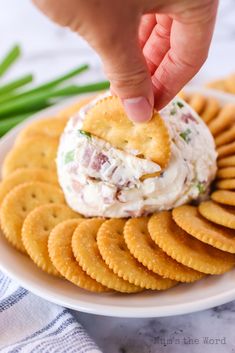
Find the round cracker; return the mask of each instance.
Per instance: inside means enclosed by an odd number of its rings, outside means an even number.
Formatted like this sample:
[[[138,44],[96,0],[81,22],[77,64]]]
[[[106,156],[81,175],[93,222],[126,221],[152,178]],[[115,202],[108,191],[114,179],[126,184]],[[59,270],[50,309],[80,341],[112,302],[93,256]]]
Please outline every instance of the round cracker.
[[[192,282],[200,279],[205,275],[201,273],[183,265],[179,263],[166,254],[151,238],[147,227],[149,218],[145,217],[140,218],[136,218],[130,219],[126,222],[124,229],[124,238],[129,250],[134,257],[146,267],[151,271],[160,275],[160,276],[181,282]]]
[[[36,208],[28,214],[24,221],[22,228],[22,241],[25,248],[28,254],[35,264],[45,272],[54,275],[58,277],[59,273],[52,263],[49,256],[48,249],[48,241],[49,235],[53,228],[60,223],[65,220],[72,218],[77,218],[82,217],[78,214],[71,210],[68,206],[61,204],[45,204]]]
[[[4,199],[0,210],[0,214],[1,226],[4,234],[10,243],[20,251],[25,252],[25,249],[21,237],[21,231],[23,223],[27,215],[35,208],[43,204],[49,203],[64,203],[64,196],[61,190],[57,187],[51,184],[44,183],[40,182],[30,182],[28,183],[20,184],[12,189],[7,195]]]
[[[226,79],[226,85],[227,89],[230,93],[235,94],[235,74],[233,74],[229,75]]]
[[[227,190],[216,190],[211,194],[211,198],[212,200],[217,202],[220,203],[231,206],[235,206],[235,192]]]
[[[226,144],[233,142],[235,139],[235,126],[230,127],[232,128],[226,130],[220,134],[215,138],[215,143],[217,147],[219,147]]]
[[[57,225],[53,229],[50,233],[48,243],[48,249],[50,258],[54,266],[61,275],[69,281],[79,287],[92,292],[104,292],[108,291],[107,287],[103,286],[89,276],[87,274],[82,268],[76,260],[74,256],[72,251],[72,247],[71,243],[73,234],[78,225],[84,220],[82,219],[70,219],[62,222]]]
[[[218,156],[219,158],[233,155],[235,154],[235,142],[231,142],[231,143],[223,145],[217,148]]]
[[[231,179],[226,179],[220,180],[215,184],[216,186],[216,188],[221,189],[230,190],[234,190],[235,188],[235,178]]]
[[[215,136],[217,135],[226,129],[235,122],[235,105],[231,104],[226,104],[221,110],[220,112],[215,119],[214,119],[208,124],[208,128],[209,128],[213,136]]]
[[[28,139],[14,147],[7,155],[3,163],[2,172],[3,179],[7,177],[14,171],[19,168],[41,168],[56,172],[56,165],[55,160],[57,152],[58,143],[58,139],[48,137],[47,136],[36,137],[28,138]]]
[[[149,231],[152,238],[166,253],[177,261],[189,267],[201,272],[208,274],[221,274],[231,269],[235,263],[235,255],[228,253],[226,253],[200,241],[187,233],[174,222],[171,212],[167,211],[164,211],[153,215],[150,219],[148,225]]]
[[[101,100],[92,108],[88,112],[83,123],[83,129],[88,132],[108,142],[113,146],[129,153],[133,153],[132,151],[138,151],[137,156],[153,161],[160,165],[163,169],[168,164],[170,157],[170,139],[167,127],[158,113],[154,112],[152,119],[146,123],[136,124],[128,119],[121,102],[117,97],[112,96]]]
[[[220,80],[215,80],[208,83],[206,85],[207,88],[214,89],[226,92],[228,91],[227,88],[226,83],[224,79],[218,79]]]
[[[104,222],[99,229],[97,237],[97,242],[100,253],[106,263],[116,274],[129,282],[146,289],[157,290],[164,290],[173,287],[177,282],[160,276],[150,271],[138,261],[134,257],[130,252],[125,242],[123,232],[126,221],[122,219],[112,219]]]
[[[5,179],[0,183],[0,204],[1,204],[4,198],[14,187],[18,185],[26,182],[37,181],[45,182],[50,184],[54,184],[58,186],[58,182],[56,173],[40,168],[19,168],[13,172]]]
[[[222,167],[226,167],[235,166],[235,155],[231,155],[233,156],[227,156],[229,157],[222,158],[217,161],[217,165],[220,169]]]
[[[96,239],[98,231],[100,227],[105,220],[100,218],[92,218],[94,219],[85,220],[77,227],[73,235],[72,240],[72,247],[74,255],[79,264],[86,273],[95,280],[105,286],[109,288],[120,292],[127,293],[133,293],[141,291],[141,288],[132,284],[118,276],[107,266],[100,254],[97,244]]]
[[[210,221],[217,224],[233,229],[235,229],[235,209],[227,206],[223,206],[212,201],[206,201],[201,203],[200,204],[198,208],[198,209],[201,215]]]
[[[221,107],[218,101],[219,100],[213,99],[215,98],[208,97],[206,101],[206,105],[200,115],[201,117],[207,125],[210,122],[219,114]]]
[[[69,105],[63,109],[59,111],[57,115],[59,118],[63,118],[68,119],[72,116],[78,112],[79,112],[80,109],[91,101],[96,98],[96,95],[94,95],[80,99],[76,102],[71,105]]]
[[[34,121],[32,122],[23,129],[18,135],[15,141],[15,145],[17,145],[29,138],[36,137],[40,137],[45,135],[49,137],[55,138],[59,138],[63,131],[65,127],[68,120],[67,118],[49,117],[48,118],[44,118],[40,120]]]
[[[235,231],[215,224],[209,221],[202,216],[199,212],[197,207],[187,205],[183,205],[174,209],[172,213],[173,214],[173,218],[176,223],[180,227],[188,233],[196,238],[201,241],[226,252],[235,253]]]
[[[217,171],[217,175],[216,175],[218,179],[227,179],[235,177],[235,167],[226,167],[224,168],[219,168]]]
[[[207,100],[202,94],[198,93],[193,93],[189,98],[188,104],[200,115],[206,106]]]

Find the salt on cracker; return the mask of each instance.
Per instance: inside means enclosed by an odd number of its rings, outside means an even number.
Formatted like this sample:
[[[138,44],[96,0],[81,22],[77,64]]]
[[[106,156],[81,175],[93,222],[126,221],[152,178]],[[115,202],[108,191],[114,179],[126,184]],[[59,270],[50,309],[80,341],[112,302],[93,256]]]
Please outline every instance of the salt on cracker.
[[[215,138],[215,143],[217,147],[219,147],[226,144],[233,142],[235,139],[235,126],[232,126],[232,127],[226,130],[220,134],[218,134]]]
[[[2,172],[2,177],[5,178],[9,176],[12,172],[19,168],[41,168],[56,172],[56,165],[55,160],[57,152],[58,144],[58,139],[47,137],[49,136],[41,136],[39,137],[32,137],[17,145],[8,153],[3,163]]]
[[[68,119],[75,114],[84,106],[97,97],[95,96],[97,95],[94,95],[80,99],[76,102],[60,110],[57,115],[59,118],[63,118]]]
[[[160,247],[170,256],[177,261],[198,271],[208,274],[221,274],[231,269],[235,264],[235,255],[228,253],[226,253],[200,241],[187,233],[174,222],[171,212],[167,211],[164,211],[153,215],[150,219],[148,225],[149,231],[152,238],[157,244]]]
[[[150,271],[138,261],[135,258],[130,252],[125,242],[123,232],[126,221],[122,219],[112,219],[104,222],[99,229],[97,237],[97,242],[99,250],[104,260],[109,267],[111,269],[119,276],[128,281],[142,288],[156,290],[164,290],[170,288],[176,284],[177,282],[162,277]]]
[[[105,220],[101,218],[94,218],[85,220],[77,227],[73,235],[72,240],[72,247],[74,255],[79,264],[86,273],[95,280],[105,286],[109,288],[120,292],[127,293],[133,293],[141,291],[141,288],[132,284],[118,276],[107,266],[100,254],[96,241],[98,230]]]
[[[0,214],[1,226],[4,234],[10,243],[20,251],[25,252],[25,249],[21,237],[21,232],[23,223],[27,215],[35,208],[43,204],[48,203],[64,203],[64,196],[61,190],[57,187],[51,184],[39,182],[28,182],[17,186],[10,191],[4,199],[0,209]]]
[[[74,256],[72,251],[72,247],[71,243],[73,234],[78,225],[84,220],[82,219],[69,219],[60,223],[52,229],[50,233],[48,243],[48,247],[49,255],[53,265],[60,274],[69,281],[79,287],[89,291],[98,293],[108,291],[107,287],[103,286],[89,276],[87,274],[82,268],[76,260]]]
[[[210,97],[208,97],[206,101],[206,105],[200,115],[200,116],[204,121],[207,125],[210,122],[219,114],[221,107],[217,99]]]
[[[27,182],[38,181],[45,182],[50,184],[54,184],[58,186],[58,182],[56,173],[40,168],[19,168],[13,172],[5,179],[0,183],[0,204],[1,204],[5,196],[16,186],[23,183]]]
[[[184,205],[174,209],[172,213],[173,214],[173,218],[176,223],[180,227],[185,231],[199,240],[221,250],[226,251],[231,253],[235,253],[235,234],[234,230],[214,224],[206,219],[199,213],[198,208],[193,206],[188,205]]]
[[[166,254],[151,238],[147,227],[149,218],[145,217],[139,218],[133,218],[128,220],[125,225],[124,230],[124,235],[125,241],[129,250],[134,257],[146,267],[151,271],[160,275],[160,276],[181,282],[193,282],[202,278],[205,275],[179,263]]]
[[[68,120],[68,119],[64,118],[52,117],[47,117],[49,118],[44,118],[40,120],[37,120],[32,122],[24,128],[23,129],[18,135],[15,141],[15,145],[17,145],[29,138],[36,137],[46,136],[54,138],[59,138],[63,131],[65,127]]]
[[[228,206],[224,206],[212,201],[206,201],[201,203],[200,204],[198,208],[198,209],[201,215],[210,221],[228,228],[235,229],[235,209]]]
[[[217,166],[220,167],[218,168],[225,167],[235,166],[235,155],[230,156],[219,159],[217,162]]]
[[[68,206],[61,204],[45,204],[36,208],[28,214],[24,221],[22,229],[22,241],[25,248],[28,254],[35,264],[45,272],[54,275],[58,277],[59,273],[51,262],[48,251],[48,241],[49,235],[53,228],[58,224],[65,220],[72,218],[77,218],[82,217],[78,214],[71,210]]]
[[[226,104],[221,110],[217,117],[211,121],[208,125],[208,127],[210,130],[213,136],[215,136],[217,135],[228,128],[231,125],[235,122],[235,105],[231,104]]]
[[[211,198],[212,200],[226,205],[235,206],[235,192],[227,190],[216,190],[211,194]]]
[[[167,127],[158,113],[155,112],[150,122],[138,124],[130,121],[125,112],[120,100],[116,97],[112,96],[113,97],[107,97],[101,100],[92,108],[88,112],[83,123],[83,130],[84,130],[106,141],[116,148],[133,154],[133,151],[138,156],[157,163],[163,168],[168,164],[170,157],[170,139]]]
[[[217,175],[215,176],[219,179],[225,179],[234,178],[235,176],[235,165],[234,167],[230,167],[220,168],[217,170]]]
[[[222,179],[218,181],[217,181],[215,185],[217,189],[228,190],[234,190],[235,188],[235,178],[230,178],[232,179]]]

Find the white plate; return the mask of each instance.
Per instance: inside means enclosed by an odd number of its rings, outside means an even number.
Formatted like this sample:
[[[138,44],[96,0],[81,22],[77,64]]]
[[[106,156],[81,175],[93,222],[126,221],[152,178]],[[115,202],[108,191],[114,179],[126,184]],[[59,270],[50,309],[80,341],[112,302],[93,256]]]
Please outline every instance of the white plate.
[[[61,279],[55,278],[44,273],[34,265],[30,259],[17,251],[5,240],[4,236],[0,236],[0,269],[22,286],[37,295],[47,300],[69,308],[85,312],[109,316],[124,317],[154,317],[167,316],[192,312],[212,307],[235,299],[235,269],[223,275],[207,277],[193,284],[181,284],[165,292],[155,292],[147,291],[137,294],[128,295],[118,294],[94,294],[81,289],[66,281]],[[0,166],[6,154],[11,148],[18,133],[28,122],[17,126],[0,141]],[[235,98],[230,95],[223,94],[209,90],[205,90],[190,88],[189,90],[194,92],[198,91],[202,92],[206,95],[212,95],[217,98],[223,103],[227,102],[231,102],[235,103]],[[60,109],[62,105],[45,110],[34,116],[30,120],[37,120],[54,113]]]

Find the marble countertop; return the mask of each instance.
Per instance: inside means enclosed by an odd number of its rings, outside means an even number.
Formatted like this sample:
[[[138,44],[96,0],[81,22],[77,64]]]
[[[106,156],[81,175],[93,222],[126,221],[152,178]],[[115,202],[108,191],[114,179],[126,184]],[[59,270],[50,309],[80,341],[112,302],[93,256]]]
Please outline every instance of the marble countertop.
[[[207,352],[220,353],[235,352],[235,337],[234,333],[235,321],[235,301],[227,304],[208,310],[192,314],[171,317],[151,319],[126,319],[106,317],[74,312],[74,314],[105,353],[182,353],[186,352],[195,353]],[[33,71],[38,82],[48,79],[85,61],[91,63],[92,69],[89,74],[85,74],[79,77],[79,82],[104,78],[99,59],[83,40],[74,34],[53,24],[37,11],[28,0],[2,0],[0,16],[0,53],[6,51],[11,44],[18,42],[22,45],[24,52],[23,60],[13,68],[6,79],[19,74]],[[208,60],[204,66],[191,83],[201,85],[211,79],[221,77],[235,71],[235,0],[223,0],[220,5],[220,9],[215,33]]]

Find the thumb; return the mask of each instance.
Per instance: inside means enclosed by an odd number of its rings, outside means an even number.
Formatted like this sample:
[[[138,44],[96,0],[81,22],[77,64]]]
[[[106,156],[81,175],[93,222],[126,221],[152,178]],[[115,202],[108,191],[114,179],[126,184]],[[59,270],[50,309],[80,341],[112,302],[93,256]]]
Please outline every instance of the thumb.
[[[147,65],[139,44],[137,31],[134,33],[119,35],[115,40],[115,44],[111,46],[107,52],[101,54],[102,59],[107,77],[109,78],[111,85],[111,91],[121,99],[125,110],[130,120],[141,123],[150,120],[153,112],[154,100],[151,78]]]

